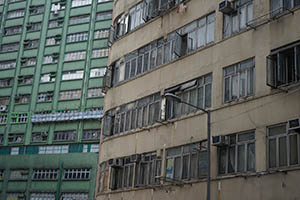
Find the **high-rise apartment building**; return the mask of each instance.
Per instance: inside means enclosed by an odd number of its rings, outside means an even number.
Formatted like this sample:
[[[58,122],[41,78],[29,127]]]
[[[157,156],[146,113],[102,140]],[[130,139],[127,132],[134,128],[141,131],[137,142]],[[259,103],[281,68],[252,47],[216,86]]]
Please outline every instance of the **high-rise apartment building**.
[[[207,185],[210,185],[210,200],[238,200],[242,199],[269,200],[298,199],[300,195],[298,187],[300,172],[300,39],[300,2],[296,0],[234,0],[230,1],[210,0],[120,0],[114,2],[113,21],[110,37],[111,47],[108,70],[104,79],[105,96],[103,138],[100,143],[100,153],[96,192],[96,200],[129,200],[133,199],[154,200],[182,200],[207,199]],[[211,127],[211,145],[208,147],[207,128]],[[211,123],[207,126],[207,114],[200,109],[211,112]],[[209,159],[210,158],[211,183],[207,182]],[[166,97],[172,96],[181,99],[182,103]]]
[[[108,35],[111,24],[113,2],[106,0],[0,0],[1,25],[0,44],[0,199],[7,200],[33,200],[76,199],[81,200],[94,199],[94,191],[96,179],[98,152],[103,102],[102,81],[106,68],[108,56]]]

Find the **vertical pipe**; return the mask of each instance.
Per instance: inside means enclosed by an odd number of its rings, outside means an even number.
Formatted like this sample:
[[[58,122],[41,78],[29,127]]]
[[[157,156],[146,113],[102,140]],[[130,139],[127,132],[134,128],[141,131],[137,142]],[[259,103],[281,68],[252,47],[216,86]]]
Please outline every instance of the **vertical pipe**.
[[[208,109],[207,114],[207,147],[208,161],[207,178],[207,200],[210,200],[210,192],[211,176],[211,151],[210,153],[211,145],[211,113]]]
[[[56,198],[54,199],[59,200],[61,190],[61,186],[62,174],[63,166],[63,162],[60,163],[58,178],[57,189],[56,194]]]

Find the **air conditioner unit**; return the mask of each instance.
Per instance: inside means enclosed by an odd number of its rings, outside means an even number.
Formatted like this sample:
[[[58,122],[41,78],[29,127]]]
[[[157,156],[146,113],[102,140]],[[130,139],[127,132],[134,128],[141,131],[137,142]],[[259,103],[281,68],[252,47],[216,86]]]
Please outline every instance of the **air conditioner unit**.
[[[119,158],[118,159],[116,158],[112,159],[109,160],[109,165],[113,167],[122,167],[123,165],[123,159]]]
[[[133,154],[135,155],[131,155],[130,158],[131,162],[139,162],[141,159],[141,155],[139,154]]]
[[[8,110],[8,106],[6,105],[0,105],[0,112],[6,112]]]
[[[288,130],[291,130],[300,129],[300,118],[295,118],[297,119],[292,119],[288,121]]]
[[[41,134],[41,136],[48,136],[48,132],[46,131],[42,131]]]
[[[53,15],[57,16],[59,13],[59,11],[58,10],[54,10],[53,13]]]
[[[220,135],[218,136],[213,136],[212,139],[212,145],[215,146],[227,146],[228,144],[228,140],[227,136]]]
[[[234,2],[227,0],[225,0],[219,3],[219,11],[223,13],[224,14],[230,14],[235,11],[235,7]]]

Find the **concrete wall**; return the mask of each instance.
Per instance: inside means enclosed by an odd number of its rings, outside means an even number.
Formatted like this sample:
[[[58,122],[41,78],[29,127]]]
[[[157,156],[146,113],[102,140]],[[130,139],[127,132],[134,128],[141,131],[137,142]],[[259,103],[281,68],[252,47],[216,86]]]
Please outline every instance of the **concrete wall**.
[[[296,168],[286,173],[275,173],[269,174],[267,167],[267,126],[283,122],[300,116],[300,93],[299,86],[286,92],[272,89],[266,85],[266,59],[271,50],[285,45],[300,39],[300,29],[299,24],[300,12],[297,8],[292,15],[287,15],[281,18],[254,29],[248,29],[226,39],[223,39],[223,15],[218,10],[219,1],[206,0],[202,1],[192,0],[187,3],[187,12],[179,15],[175,10],[161,17],[154,19],[115,42],[112,47],[109,59],[110,63],[150,42],[159,38],[193,21],[214,11],[216,12],[215,33],[214,43],[191,54],[120,84],[108,90],[105,99],[105,111],[113,108],[182,83],[209,73],[213,75],[212,88],[212,135],[229,134],[249,130],[255,130],[256,144],[256,172],[250,176],[244,178],[237,175],[223,176],[218,176],[217,147],[211,147],[212,164],[211,168],[213,181],[211,190],[213,200],[255,199],[266,200],[300,199],[300,194],[297,187],[300,171]],[[148,130],[134,130],[105,139],[101,144],[101,154],[100,163],[113,158],[148,152],[190,143],[206,139],[206,115],[198,112],[170,121],[164,125],[156,123]],[[206,197],[206,181],[185,184],[181,187],[175,186],[166,186],[150,189],[134,189],[126,191],[110,192],[96,195],[97,200],[118,200],[141,199],[145,200],[202,199]],[[250,58],[255,58],[255,90],[253,96],[228,103],[224,103],[223,97],[224,93],[223,68]],[[254,18],[261,16],[269,11],[269,1],[257,0],[254,3]],[[139,1],[115,1],[114,18]]]

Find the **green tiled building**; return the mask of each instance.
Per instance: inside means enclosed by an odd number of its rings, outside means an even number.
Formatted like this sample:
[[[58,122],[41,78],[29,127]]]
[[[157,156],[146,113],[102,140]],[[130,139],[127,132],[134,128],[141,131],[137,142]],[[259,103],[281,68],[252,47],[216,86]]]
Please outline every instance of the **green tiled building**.
[[[94,199],[98,153],[98,146],[100,134],[103,101],[102,82],[106,67],[108,54],[107,39],[111,23],[113,2],[106,0],[0,0],[0,17],[1,21],[0,46],[0,199],[7,200],[25,199],[30,200],[74,199],[79,200]]]

